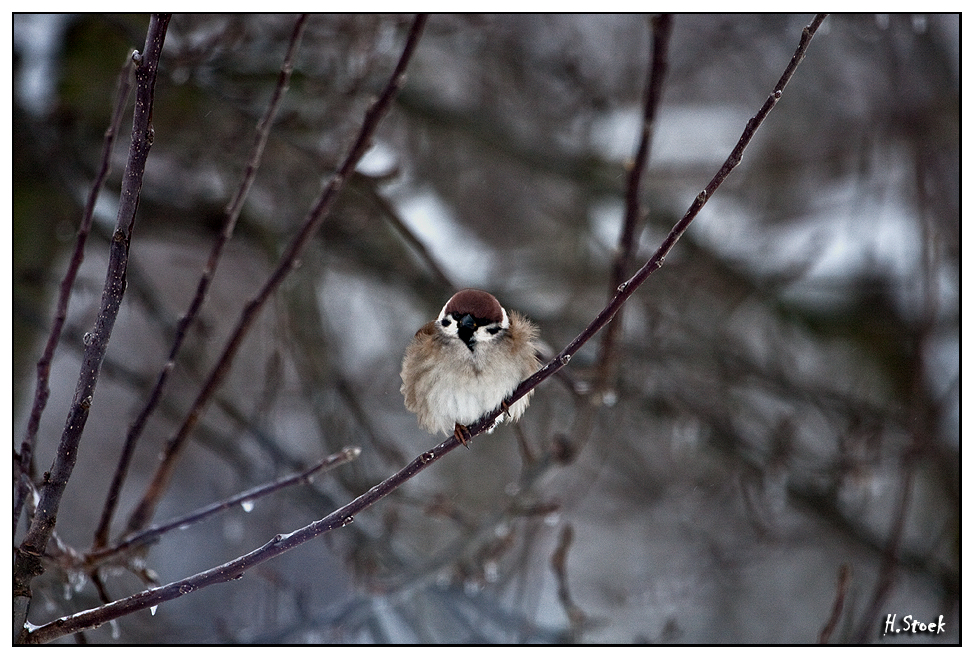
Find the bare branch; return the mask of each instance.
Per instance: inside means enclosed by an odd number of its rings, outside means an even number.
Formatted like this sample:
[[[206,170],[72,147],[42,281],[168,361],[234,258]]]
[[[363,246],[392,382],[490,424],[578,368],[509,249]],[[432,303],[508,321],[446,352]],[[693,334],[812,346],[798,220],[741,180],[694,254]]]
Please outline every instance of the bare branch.
[[[258,499],[278,491],[286,487],[300,483],[310,483],[314,475],[320,471],[329,470],[353,460],[362,452],[359,447],[349,447],[327,457],[304,471],[281,478],[269,483],[249,489],[222,501],[211,504],[181,517],[162,523],[150,526],[142,531],[128,536],[113,546],[92,551],[85,556],[86,561],[95,562],[128,549],[146,545],[155,541],[166,532],[200,522],[217,513],[239,505],[251,504]]]
[[[623,226],[610,276],[610,300],[625,280],[626,273],[630,271],[636,248],[636,230],[641,218],[640,189],[644,172],[649,158],[657,113],[662,94],[663,84],[668,67],[667,54],[673,19],[671,15],[664,14],[651,19],[652,43],[643,95],[643,117],[638,144],[632,161],[626,164],[628,172],[625,194],[626,205]],[[590,436],[599,407],[610,396],[618,361],[617,343],[622,328],[621,307],[615,317],[610,320],[601,340],[595,362],[597,366],[591,395],[587,396],[574,425],[573,442],[575,455]]]
[[[107,544],[112,519],[118,503],[118,498],[140,436],[149,418],[157,406],[190,326],[195,319],[205,299],[225,246],[231,238],[244,203],[255,178],[272,125],[289,84],[295,57],[307,17],[304,13],[296,21],[291,38],[278,78],[278,82],[264,115],[258,123],[253,148],[238,190],[226,210],[226,216],[222,230],[213,245],[197,287],[196,293],[187,311],[179,321],[167,361],[160,373],[153,389],[129,430],[108,493],[99,524],[95,533],[94,548],[102,547]]]
[[[145,165],[153,138],[151,119],[156,74],[170,16],[164,14],[151,16],[144,53],[133,53],[137,90],[130,150],[123,180],[116,227],[111,243],[108,269],[99,312],[93,331],[86,336],[86,347],[77,386],[54,462],[45,479],[39,502],[28,533],[16,553],[14,572],[14,591],[17,614],[14,620],[15,634],[20,634],[26,619],[31,580],[43,571],[39,558],[44,553],[55,526],[61,499],[76,462],[82,434],[92,402],[101,365],[105,355],[124,292],[129,246],[139,200]]]
[[[398,472],[375,486],[349,503],[319,520],[288,534],[277,535],[261,547],[222,565],[161,587],[149,589],[106,605],[57,619],[49,623],[35,627],[22,638],[23,643],[45,643],[65,635],[88,629],[139,610],[145,609],[190,593],[207,586],[241,578],[246,571],[326,532],[346,526],[354,521],[355,516],[389,494],[408,480],[459,445],[452,437],[434,448],[421,454]]]
[[[111,155],[131,91],[134,63],[130,55],[120,70],[118,79],[115,103],[110,124],[105,134],[99,170],[91,186],[77,234],[75,246],[68,268],[61,283],[55,315],[44,351],[37,364],[37,378],[34,401],[25,436],[17,459],[19,466],[20,480],[17,484],[13,513],[13,526],[15,534],[24,501],[30,488],[26,482],[32,471],[33,452],[41,417],[46,406],[50,391],[49,384],[50,369],[54,353],[60,340],[67,313],[70,296],[78,271],[83,261],[86,242],[91,230],[94,207],[111,168]]]
[[[667,52],[672,31],[673,17],[668,13],[652,18],[653,47],[648,67],[646,85],[644,92],[644,112],[639,142],[633,160],[628,167],[624,224],[619,241],[619,246],[612,270],[610,291],[612,295],[625,280],[625,275],[630,270],[636,247],[636,230],[641,218],[640,190],[641,182],[650,154],[657,113],[662,95],[663,84],[668,68]],[[617,338],[621,330],[621,310],[609,324],[603,336],[597,361],[599,365],[598,381],[595,388],[597,397],[603,395],[615,371]]]
[[[456,285],[444,271],[436,259],[408,225],[404,221],[397,210],[386,200],[384,196],[376,192],[374,185],[368,185],[367,188],[370,200],[378,206],[382,216],[396,232],[416,254],[421,262],[431,270],[434,277],[445,289],[453,291],[457,290]],[[357,173],[356,176],[364,178],[363,174]]]
[[[913,490],[915,471],[912,466],[907,465],[899,488],[900,496],[894,515],[888,540],[883,554],[876,585],[853,642],[860,644],[865,643],[878,632],[878,623],[883,605],[895,584],[899,572],[898,567],[900,560],[900,547],[903,537],[906,519]]]
[[[542,382],[568,364],[574,354],[609,322],[640,285],[654,272],[661,267],[665,258],[693,220],[734,168],[741,162],[743,153],[759,127],[781,97],[784,89],[802,59],[813,36],[827,15],[819,13],[804,30],[795,53],[775,87],[759,111],[748,122],[734,149],[703,191],[699,193],[683,217],[676,224],[653,255],[630,279],[619,286],[615,295],[590,324],[560,353],[538,371],[519,385],[499,408],[487,414],[474,424],[467,427],[472,438],[490,428],[505,406],[509,406],[524,396]]]
[[[235,329],[180,428],[167,442],[158,468],[142,499],[130,516],[127,527],[129,531],[139,530],[149,522],[159,501],[167,486],[190,433],[203,413],[206,406],[227,375],[244,338],[266,302],[295,266],[308,243],[320,227],[345,183],[352,174],[357,163],[370,145],[372,136],[404,81],[405,70],[417,45],[427,17],[420,14],[414,21],[401,57],[381,96],[367,110],[363,124],[339,171],[333,176],[308,215],[302,227],[285,252],[276,268],[257,295],[245,305]]]
[[[584,623],[586,619],[584,612],[575,604],[570,594],[567,575],[567,557],[574,535],[571,525],[567,525],[562,529],[557,547],[550,560],[552,569],[555,574],[558,585],[558,597],[568,617],[570,628],[575,635]]]
[[[839,623],[844,605],[851,573],[851,570],[847,564],[843,564],[839,570],[835,600],[833,606],[829,619],[820,634],[818,643],[822,644],[827,644]]]

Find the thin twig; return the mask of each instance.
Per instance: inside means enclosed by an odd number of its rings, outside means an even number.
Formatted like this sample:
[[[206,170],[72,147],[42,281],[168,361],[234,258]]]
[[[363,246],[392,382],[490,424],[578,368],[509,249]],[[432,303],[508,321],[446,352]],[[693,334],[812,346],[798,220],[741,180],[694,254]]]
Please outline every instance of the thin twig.
[[[19,477],[13,511],[13,529],[15,535],[23,504],[29,488],[25,480],[31,477],[33,453],[41,417],[46,406],[50,392],[49,383],[50,369],[54,353],[60,340],[75,279],[84,258],[84,250],[92,225],[94,208],[111,168],[111,156],[128,101],[132,85],[133,59],[129,56],[119,72],[115,102],[110,124],[105,134],[99,170],[92,184],[83,212],[76,239],[75,247],[66,272],[61,282],[56,310],[43,354],[37,363],[37,377],[34,401],[23,442],[16,458],[19,466]]]
[[[339,171],[333,176],[308,215],[302,227],[281,258],[278,265],[257,295],[245,305],[235,329],[178,431],[167,441],[158,467],[142,498],[128,520],[127,529],[131,532],[146,527],[175,470],[176,465],[189,436],[210,400],[225,378],[244,339],[264,305],[281,283],[296,266],[300,256],[330,211],[333,204],[361,157],[369,147],[374,133],[404,81],[406,67],[417,45],[427,17],[420,14],[414,21],[401,57],[384,91],[366,112],[363,124]]]
[[[160,372],[157,381],[144,406],[130,427],[106,498],[99,524],[95,533],[93,546],[97,548],[107,545],[111,522],[117,507],[118,499],[140,436],[149,418],[157,406],[190,326],[195,319],[205,299],[225,246],[231,238],[245,200],[254,181],[272,125],[290,81],[294,60],[308,15],[302,14],[296,21],[279,75],[277,84],[264,115],[258,123],[253,148],[238,190],[226,209],[226,216],[222,230],[213,245],[197,287],[196,293],[187,311],[178,322],[173,343],[167,361]]]
[[[456,286],[442,268],[437,260],[401,217],[399,211],[381,194],[376,189],[375,182],[367,180],[360,186],[366,190],[370,201],[378,206],[382,216],[415,253],[418,257],[431,271],[434,278],[444,289],[452,291],[458,290]],[[356,173],[356,178],[367,179],[363,174]]]
[[[40,559],[54,530],[60,502],[77,459],[81,438],[93,399],[99,373],[123,296],[130,241],[135,221],[146,160],[153,141],[151,118],[156,74],[170,16],[163,14],[150,17],[144,54],[133,53],[137,90],[130,149],[122,184],[116,227],[110,246],[109,263],[99,311],[93,331],[86,336],[86,347],[77,386],[54,462],[45,479],[38,504],[29,529],[16,554],[14,572],[15,617],[14,638],[23,631],[30,594],[30,581],[44,571]]]
[[[902,455],[902,479],[899,489],[899,500],[893,514],[892,522],[872,596],[863,614],[854,642],[861,644],[869,641],[878,632],[877,625],[882,609],[896,582],[903,560],[901,556],[902,546],[906,529],[906,522],[912,500],[918,459],[925,451],[929,445],[927,429],[923,427],[925,418],[931,418],[922,412],[926,404],[919,393],[923,387],[915,377],[914,384],[915,396],[914,413],[910,417],[910,423],[913,427],[911,442]],[[916,339],[914,350],[919,362],[913,370],[914,374],[926,372],[922,361],[921,339]],[[935,312],[932,306],[928,306],[928,329],[931,325]]]
[[[151,526],[127,537],[110,547],[98,549],[89,553],[84,557],[86,562],[93,563],[131,548],[143,546],[153,542],[165,533],[177,528],[183,528],[201,521],[217,513],[233,507],[239,504],[244,505],[251,504],[258,499],[295,484],[311,482],[313,476],[320,471],[334,468],[357,458],[361,451],[359,447],[348,447],[327,457],[308,469],[247,490],[222,501],[211,504],[173,520]]]
[[[912,341],[911,349],[915,362],[912,366],[910,423],[912,440],[902,456],[902,482],[899,489],[900,498],[895,511],[873,595],[862,617],[855,642],[866,643],[877,633],[877,623],[884,605],[896,582],[901,565],[906,522],[912,498],[919,458],[930,451],[933,444],[931,438],[936,432],[931,421],[941,416],[930,412],[931,402],[926,393],[927,387],[922,374],[929,371],[929,364],[925,363],[925,345],[930,339],[939,318],[938,308],[940,297],[938,287],[939,276],[935,273],[933,254],[935,247],[928,214],[921,208],[922,261],[923,319]],[[915,185],[922,200],[928,187],[919,175]],[[921,172],[925,169],[922,164],[917,164],[914,171]]]
[[[562,529],[557,547],[550,560],[551,566],[557,581],[558,598],[569,620],[569,627],[573,637],[577,636],[586,619],[584,612],[574,603],[569,591],[567,572],[567,557],[574,535],[571,525],[567,525]]]
[[[643,176],[650,154],[657,113],[668,65],[667,54],[672,27],[672,15],[665,14],[652,18],[652,48],[648,60],[646,78],[643,94],[643,114],[639,140],[632,161],[627,164],[628,175],[625,196],[626,203],[623,226],[619,239],[619,244],[610,274],[610,300],[631,269],[636,249],[636,234],[641,215],[640,188]],[[574,423],[571,441],[575,455],[590,438],[598,411],[612,393],[612,384],[618,365],[618,338],[622,331],[622,307],[611,320],[603,334],[595,361],[596,367],[591,394],[586,396]]]
[[[641,218],[640,190],[642,178],[650,155],[657,114],[662,95],[663,84],[668,68],[667,56],[673,21],[672,15],[664,14],[652,18],[653,47],[649,61],[644,96],[644,110],[639,142],[633,159],[628,168],[624,224],[619,241],[619,247],[612,269],[610,290],[613,294],[625,280],[626,273],[630,271],[636,248],[636,230]],[[598,382],[595,388],[596,397],[600,397],[606,393],[614,374],[617,358],[616,344],[622,328],[621,309],[609,324],[603,336],[597,360],[599,365]]]
[[[905,472],[900,489],[900,499],[894,513],[892,526],[880,567],[876,585],[869,603],[866,608],[853,642],[860,644],[865,643],[878,632],[878,622],[883,605],[896,582],[900,560],[900,545],[902,541],[909,505],[913,492],[913,484],[915,471],[912,465],[904,465]]]
[[[844,605],[851,573],[851,568],[846,564],[842,564],[839,569],[836,594],[831,613],[829,618],[822,630],[819,637],[819,644],[827,644],[839,623]]]

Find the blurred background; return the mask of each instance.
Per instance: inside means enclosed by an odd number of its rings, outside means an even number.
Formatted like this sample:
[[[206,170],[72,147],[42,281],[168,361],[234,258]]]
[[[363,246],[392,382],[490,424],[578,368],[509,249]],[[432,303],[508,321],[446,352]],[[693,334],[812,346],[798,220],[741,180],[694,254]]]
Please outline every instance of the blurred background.
[[[451,453],[344,527],[249,571],[242,580],[214,586],[61,642],[132,643],[816,643],[836,611],[829,642],[946,643],[959,640],[959,16],[835,15],[825,20],[795,76],[737,167],[657,271],[624,307],[614,367],[600,387],[600,334],[556,377],[541,384],[524,419]],[[347,445],[363,449],[355,462],[163,538],[143,558],[162,584],[219,565],[333,511],[441,441],[419,429],[399,394],[401,357],[410,339],[458,287],[483,287],[537,322],[550,355],[564,348],[607,303],[622,224],[627,165],[636,151],[652,40],[650,17],[619,15],[432,16],[400,93],[369,151],[297,268],[268,303],[191,439],[153,521],[161,522],[310,465]],[[61,547],[88,550],[126,433],[158,377],[248,159],[258,121],[274,89],[296,16],[176,15],[166,36],[153,108],[154,133],[131,250],[128,285],[57,528]],[[111,535],[117,538],[156,466],[160,450],[184,417],[249,298],[261,287],[346,151],[398,60],[412,17],[388,15],[309,17],[290,84],[248,201],[161,401],[138,445]],[[35,372],[109,122],[119,68],[145,42],[145,15],[18,15],[14,17],[13,230],[14,445],[22,442],[34,394]],[[788,64],[810,15],[677,15],[668,52],[670,62],[642,191],[633,270],[646,261],[719,167]],[[131,124],[130,111],[122,126],[51,374],[51,393],[34,450],[36,478],[51,465],[78,375],[85,335],[97,314]],[[39,624],[101,603],[90,576],[52,560],[35,585],[30,621]],[[100,567],[101,597],[120,598],[147,587],[132,564]],[[888,614],[945,623],[946,634],[882,634]]]

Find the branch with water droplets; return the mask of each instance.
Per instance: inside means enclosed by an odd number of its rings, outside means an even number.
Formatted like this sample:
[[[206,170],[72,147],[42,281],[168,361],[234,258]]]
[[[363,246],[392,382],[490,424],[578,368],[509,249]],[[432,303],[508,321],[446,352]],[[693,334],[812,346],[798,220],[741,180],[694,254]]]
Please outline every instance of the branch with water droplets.
[[[22,638],[22,642],[34,644],[47,643],[62,636],[92,628],[131,613],[158,605],[211,585],[239,579],[249,570],[327,532],[351,524],[355,516],[389,494],[425,468],[456,447],[455,440],[451,438],[434,448],[421,454],[397,473],[376,485],[352,501],[323,518],[288,534],[279,534],[260,547],[227,563],[159,587],[149,589],[105,605],[60,618],[46,624],[31,627]]]
[[[174,529],[183,529],[190,525],[198,523],[218,513],[240,504],[248,513],[256,500],[276,492],[286,487],[302,483],[310,483],[318,472],[332,469],[357,458],[361,452],[360,447],[348,447],[327,457],[305,470],[247,490],[222,501],[217,502],[170,521],[153,525],[139,532],[129,535],[110,547],[105,547],[89,552],[84,558],[86,562],[94,563],[133,548],[138,548],[154,542],[162,535]]]

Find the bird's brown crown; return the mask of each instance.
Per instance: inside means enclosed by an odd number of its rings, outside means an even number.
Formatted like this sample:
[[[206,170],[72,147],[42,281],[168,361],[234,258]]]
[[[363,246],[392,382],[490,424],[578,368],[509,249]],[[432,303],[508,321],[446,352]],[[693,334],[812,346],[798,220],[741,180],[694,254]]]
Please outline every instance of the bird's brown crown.
[[[452,296],[444,309],[445,314],[470,314],[472,317],[493,323],[498,323],[502,322],[504,314],[501,306],[496,298],[487,292],[475,289],[463,289]]]

